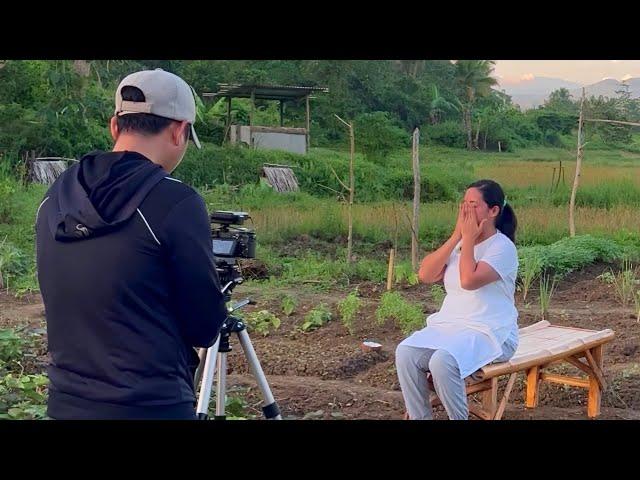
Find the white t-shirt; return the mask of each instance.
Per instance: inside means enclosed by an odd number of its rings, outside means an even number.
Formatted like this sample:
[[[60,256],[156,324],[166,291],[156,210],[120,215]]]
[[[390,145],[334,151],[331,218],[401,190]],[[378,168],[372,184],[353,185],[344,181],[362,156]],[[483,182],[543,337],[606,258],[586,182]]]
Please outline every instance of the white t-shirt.
[[[517,311],[514,299],[518,262],[516,247],[507,236],[499,231],[474,247],[474,256],[477,262],[481,261],[490,265],[499,275],[500,279],[475,290],[464,290],[460,284],[459,262],[461,253],[459,243],[450,255],[444,275],[444,283],[446,294],[441,310],[427,317],[427,326],[422,330],[415,332],[400,344],[410,346],[446,350],[457,360],[462,379],[490,363],[502,355],[502,346],[507,339],[516,346],[518,341]]]

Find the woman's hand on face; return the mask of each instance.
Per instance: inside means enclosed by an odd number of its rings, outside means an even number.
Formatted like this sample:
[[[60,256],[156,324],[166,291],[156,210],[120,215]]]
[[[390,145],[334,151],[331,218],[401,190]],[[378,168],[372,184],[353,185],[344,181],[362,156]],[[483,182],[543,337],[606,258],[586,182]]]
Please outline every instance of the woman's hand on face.
[[[479,224],[478,222],[475,208],[463,203],[462,209],[463,215],[463,220],[461,228],[461,233],[463,242],[474,242],[482,233],[487,219],[483,219]]]
[[[461,202],[459,206],[458,215],[453,235],[457,240],[460,240],[462,236],[462,228],[464,221],[464,215],[463,210],[464,206],[464,202]]]

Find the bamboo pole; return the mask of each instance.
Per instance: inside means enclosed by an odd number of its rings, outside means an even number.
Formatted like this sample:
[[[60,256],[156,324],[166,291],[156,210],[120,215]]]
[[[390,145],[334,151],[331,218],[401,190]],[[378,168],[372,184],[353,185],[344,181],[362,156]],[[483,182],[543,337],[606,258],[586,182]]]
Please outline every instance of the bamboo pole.
[[[352,262],[353,231],[353,223],[352,212],[354,197],[354,193],[355,189],[354,184],[355,181],[354,176],[354,165],[355,143],[353,125],[349,124],[350,138],[350,168],[349,173],[350,177],[349,192],[348,226],[348,244],[347,249],[348,263]]]
[[[624,121],[611,120],[605,119],[584,119],[584,121],[591,122],[600,122],[616,124],[625,125],[636,126],[640,126],[640,123]]]
[[[414,185],[413,212],[411,249],[412,267],[414,271],[417,269],[418,263],[418,246],[419,216],[420,194],[420,181],[419,158],[419,129],[415,128],[413,135],[413,153],[412,157],[413,163]]]
[[[540,379],[548,382],[578,387],[585,388],[590,388],[590,380],[562,375],[542,372],[540,376]]]
[[[387,291],[390,291],[392,287],[394,268],[394,259],[395,253],[394,248],[390,249],[389,257],[388,270],[387,279],[387,283],[386,287]]]
[[[584,144],[582,139],[583,133],[584,113],[585,90],[583,87],[582,94],[578,130],[577,157],[574,181],[570,199],[569,214],[569,220],[570,236],[575,237],[575,201],[580,177],[582,160],[583,158],[583,150]]]
[[[309,96],[308,94],[305,98],[306,104],[306,141],[307,153],[310,149],[310,109]]]
[[[340,183],[349,193],[348,222],[348,231],[347,254],[347,263],[351,263],[352,259],[353,229],[353,221],[352,210],[355,190],[354,167],[355,143],[354,132],[352,123],[348,123],[338,116],[339,115],[334,114],[335,117],[345,125],[346,125],[349,130],[350,144],[349,186],[347,188],[334,171],[334,174]]]

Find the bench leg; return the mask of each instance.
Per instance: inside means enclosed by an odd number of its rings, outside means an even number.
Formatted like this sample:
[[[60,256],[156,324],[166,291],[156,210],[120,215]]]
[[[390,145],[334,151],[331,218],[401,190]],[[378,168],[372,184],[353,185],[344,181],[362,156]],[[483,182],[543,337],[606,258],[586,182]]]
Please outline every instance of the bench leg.
[[[488,414],[489,418],[493,418],[496,412],[498,405],[498,377],[490,378],[490,383],[491,387],[480,394],[481,397],[482,409]]]
[[[595,375],[590,375],[589,378],[588,405],[588,418],[594,418],[600,414],[601,400],[601,389],[600,384]],[[590,352],[596,364],[602,372],[603,367],[603,346],[601,345],[591,349]]]
[[[503,396],[498,407],[496,412],[493,418],[495,420],[501,420],[507,405],[509,398],[511,392],[515,382],[518,373],[512,373],[509,377],[507,384],[504,391]]]
[[[539,382],[540,370],[538,366],[534,366],[527,370],[526,400],[526,408],[534,408],[538,405],[539,391]]]

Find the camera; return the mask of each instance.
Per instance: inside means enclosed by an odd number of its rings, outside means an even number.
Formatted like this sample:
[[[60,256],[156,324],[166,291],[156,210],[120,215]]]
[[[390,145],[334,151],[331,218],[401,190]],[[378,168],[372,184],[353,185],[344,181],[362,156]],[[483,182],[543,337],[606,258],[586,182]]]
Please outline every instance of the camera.
[[[256,236],[254,231],[245,227],[241,227],[247,219],[251,218],[246,212],[216,211],[210,214],[212,242],[212,247],[216,263],[216,269],[221,282],[230,286],[225,295],[228,301],[234,285],[242,283],[243,279],[240,267],[237,258],[255,258],[256,242]]]
[[[254,231],[240,226],[251,217],[245,212],[217,211],[210,214],[210,218],[212,225],[212,232],[213,252],[216,257],[233,258],[255,258],[256,239]]]

